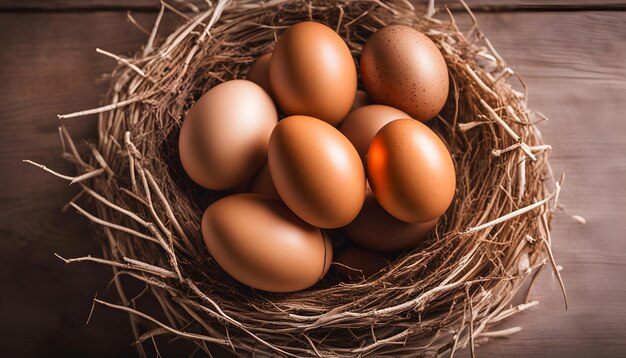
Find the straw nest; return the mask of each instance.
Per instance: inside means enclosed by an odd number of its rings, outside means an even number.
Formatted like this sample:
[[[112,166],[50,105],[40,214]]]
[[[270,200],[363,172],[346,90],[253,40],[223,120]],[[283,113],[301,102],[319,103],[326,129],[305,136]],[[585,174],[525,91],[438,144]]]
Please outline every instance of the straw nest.
[[[534,123],[546,118],[526,107],[526,88],[477,27],[474,17],[470,28],[460,30],[449,12],[433,18],[432,3],[425,14],[415,10],[408,1],[272,1],[264,3],[245,0],[235,2],[221,1],[203,11],[180,13],[185,23],[167,37],[156,36],[165,3],[146,46],[130,60],[104,52],[120,63],[113,73],[105,107],[59,116],[63,119],[99,113],[97,141],[89,145],[89,154],[81,159],[68,132],[61,126],[64,156],[76,164],[79,175],[72,177],[55,173],[80,185],[89,202],[74,200],[69,204],[96,224],[94,228],[103,246],[103,258],[89,257],[62,260],[69,262],[93,261],[112,266],[120,299],[118,304],[95,299],[97,303],[129,312],[140,355],[146,354],[141,342],[163,335],[191,340],[209,354],[216,344],[236,354],[300,356],[381,356],[454,354],[455,350],[473,346],[486,340],[520,331],[518,327],[494,330],[493,326],[510,316],[536,304],[523,291],[519,302],[513,298],[547,263],[556,268],[550,249],[550,220],[561,185],[552,179],[547,159],[551,148],[543,142]],[[185,176],[177,156],[177,136],[185,113],[199,96],[222,81],[243,77],[253,61],[271,48],[284,27],[311,18],[339,31],[357,60],[364,41],[379,28],[392,23],[409,25],[428,35],[442,51],[449,69],[452,87],[445,109],[431,125],[447,142],[455,162],[458,186],[454,202],[430,239],[420,247],[404,253],[379,274],[361,282],[336,284],[325,280],[305,291],[289,294],[273,294],[255,291],[236,282],[223,272],[205,249],[200,230],[201,213],[213,201],[230,193],[202,191]],[[159,309],[151,312],[125,293],[128,275],[146,285],[142,295],[156,300]]]

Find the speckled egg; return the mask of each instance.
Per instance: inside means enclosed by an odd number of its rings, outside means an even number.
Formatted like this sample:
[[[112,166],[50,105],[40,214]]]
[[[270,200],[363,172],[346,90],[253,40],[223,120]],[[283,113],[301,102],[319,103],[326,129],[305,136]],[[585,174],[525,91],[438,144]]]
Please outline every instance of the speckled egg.
[[[362,81],[369,96],[374,102],[391,106],[408,113],[411,117],[424,122],[433,118],[441,111],[447,99],[449,87],[448,70],[443,56],[435,44],[425,35],[410,27],[402,25],[389,25],[378,31],[368,39],[363,48],[360,61],[360,68]]]

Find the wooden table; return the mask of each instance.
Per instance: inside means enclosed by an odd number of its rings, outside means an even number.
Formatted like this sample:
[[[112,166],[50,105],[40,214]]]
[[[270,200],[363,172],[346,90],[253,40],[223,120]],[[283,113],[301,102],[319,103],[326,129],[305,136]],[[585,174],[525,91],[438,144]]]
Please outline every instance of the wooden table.
[[[130,56],[148,37],[127,22],[128,7],[139,22],[150,29],[159,8],[157,0],[30,0],[0,0],[0,265],[0,348],[3,356],[133,356],[132,338],[126,314],[97,306],[89,325],[85,325],[95,291],[101,297],[113,297],[108,288],[110,269],[90,264],[67,266],[53,256],[54,252],[69,257],[100,253],[85,219],[70,211],[62,214],[60,209],[77,190],[67,187],[67,183],[20,162],[27,157],[59,171],[71,173],[71,166],[61,160],[56,114],[94,107],[107,86],[96,78],[114,68],[114,61],[95,52],[95,47]],[[475,9],[482,30],[530,87],[530,104],[551,118],[540,125],[547,141],[554,147],[551,161],[556,173],[566,172],[565,186],[561,197],[569,212],[586,217],[587,225],[581,225],[563,215],[556,217],[553,233],[555,258],[562,267],[571,307],[565,312],[559,289],[549,270],[545,270],[532,294],[542,304],[506,322],[506,326],[522,325],[523,332],[476,349],[479,356],[626,357],[626,98],[626,0],[609,0],[596,4],[592,1],[475,0],[468,3]],[[95,136],[94,118],[82,118],[66,122],[74,136],[85,139]],[[459,12],[459,22],[467,24],[466,16]]]

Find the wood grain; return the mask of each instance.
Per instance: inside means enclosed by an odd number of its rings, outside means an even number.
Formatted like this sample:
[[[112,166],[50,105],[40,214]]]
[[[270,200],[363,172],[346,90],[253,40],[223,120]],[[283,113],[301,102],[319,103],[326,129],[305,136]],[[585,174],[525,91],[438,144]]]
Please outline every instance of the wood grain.
[[[116,300],[116,295],[107,295],[106,287],[111,277],[110,269],[97,265],[67,266],[52,255],[56,253],[69,257],[90,254],[101,256],[99,246],[91,237],[89,227],[85,219],[72,212],[63,215],[59,210],[77,191],[66,182],[48,175],[20,161],[27,158],[42,163],[61,172],[71,173],[71,166],[60,159],[61,148],[57,133],[58,121],[56,114],[95,106],[106,89],[106,83],[98,85],[98,77],[114,68],[116,62],[95,52],[96,46],[121,54],[131,54],[147,37],[126,23],[124,12],[100,12],[87,14],[0,14],[0,37],[2,41],[0,80],[0,124],[0,243],[0,336],[1,356],[86,356],[95,353],[104,356],[133,355],[132,338],[127,317],[97,308],[90,326],[85,326],[94,294]],[[76,138],[93,138],[95,134],[95,118],[82,118],[65,123]],[[138,19],[147,25],[154,21],[156,14],[139,14]]]
[[[0,318],[0,345],[7,356],[133,356],[132,338],[125,314],[97,307],[90,324],[85,326],[94,292],[104,297],[111,271],[96,265],[67,266],[52,256],[55,252],[68,256],[99,254],[98,244],[90,237],[89,227],[83,218],[73,213],[61,214],[59,209],[75,192],[65,183],[20,162],[25,158],[34,159],[62,172],[69,172],[71,167],[60,160],[56,114],[95,107],[107,84],[97,85],[95,79],[113,68],[112,60],[96,53],[95,46],[120,54],[129,54],[146,40],[146,36],[129,25],[124,11],[97,11],[80,13],[13,12],[0,14],[0,37],[2,41],[0,81],[0,214]],[[624,357],[626,349],[626,308],[622,305],[626,294],[626,243],[624,239],[626,203],[626,102],[623,98],[626,87],[626,13],[622,12],[578,12],[499,13],[478,13],[480,25],[499,51],[525,79],[530,89],[530,105],[552,118],[540,125],[548,142],[553,145],[552,162],[556,173],[566,172],[566,181],[561,200],[572,213],[584,216],[589,222],[581,226],[562,216],[557,218],[553,230],[556,260],[564,267],[563,274],[571,303],[569,311],[564,310],[559,290],[549,271],[545,271],[531,297],[542,300],[540,306],[505,323],[503,328],[521,324],[525,330],[507,340],[497,341],[477,349],[478,356]],[[76,137],[89,138],[94,135],[94,118],[82,118],[66,122]],[[148,28],[156,13],[141,13],[136,15]],[[460,15],[458,22],[467,26],[467,19]]]
[[[0,0],[0,9],[16,11],[33,10],[40,11],[44,10],[75,11],[99,9],[100,10],[123,10],[148,11],[158,11],[161,2],[157,0],[31,0],[27,1],[21,0]],[[599,1],[591,0],[466,0],[467,4],[476,11],[503,11],[559,9],[564,10],[573,10],[626,9],[626,0],[603,0]],[[444,4],[456,9],[462,9],[459,0],[439,0],[435,2],[439,6]],[[202,0],[185,0],[200,8],[206,8],[206,2]],[[183,9],[187,7],[179,0],[172,0],[167,3]],[[412,0],[419,5],[423,5],[426,0]]]
[[[623,99],[626,85],[626,12],[560,12],[551,13],[478,14],[479,24],[501,54],[526,81],[530,89],[530,106],[545,113],[551,120],[539,125],[547,142],[553,145],[552,164],[555,174],[566,173],[566,179],[561,201],[569,211],[587,218],[587,225],[580,225],[563,216],[556,218],[553,231],[554,251],[558,263],[564,267],[563,275],[570,300],[570,308],[565,312],[558,286],[547,269],[532,296],[541,300],[540,306],[505,323],[505,327],[521,325],[525,330],[502,343],[492,344],[477,350],[483,356],[527,357],[532,356],[561,357],[623,357],[626,352],[626,308],[623,304],[626,293],[626,242],[623,238],[626,227],[624,216],[626,212],[626,120],[626,103]]]

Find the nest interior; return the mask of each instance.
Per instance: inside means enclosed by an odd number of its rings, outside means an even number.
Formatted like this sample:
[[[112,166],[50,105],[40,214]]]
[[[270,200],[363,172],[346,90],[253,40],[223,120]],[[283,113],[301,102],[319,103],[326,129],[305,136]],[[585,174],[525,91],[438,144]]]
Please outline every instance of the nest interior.
[[[156,36],[165,7],[160,12],[147,45],[133,58],[123,60],[111,75],[111,85],[104,107],[60,116],[62,120],[98,112],[98,137],[87,158],[80,157],[68,132],[61,126],[65,155],[76,164],[79,174],[69,179],[80,184],[93,209],[71,204],[95,224],[94,231],[103,245],[103,258],[87,257],[64,260],[68,262],[94,261],[112,266],[120,302],[95,302],[129,312],[140,355],[146,355],[141,343],[162,334],[191,340],[208,353],[214,343],[239,354],[299,356],[434,355],[455,350],[518,331],[518,327],[493,331],[493,326],[537,302],[514,302],[515,294],[548,263],[556,266],[551,254],[550,221],[560,186],[553,180],[547,160],[550,150],[534,124],[544,118],[527,107],[527,89],[474,23],[469,29],[459,30],[450,12],[433,17],[431,7],[423,14],[407,1],[266,1],[219,1],[210,8],[185,16],[184,24],[167,36]],[[325,23],[344,37],[357,62],[364,41],[378,29],[388,24],[407,24],[426,34],[437,44],[447,62],[452,86],[444,111],[429,124],[446,142],[455,162],[457,181],[456,197],[432,238],[416,249],[404,253],[376,276],[359,282],[335,284],[326,279],[310,289],[292,294],[271,294],[244,287],[224,273],[206,251],[200,231],[201,212],[213,201],[230,193],[204,191],[186,177],[177,156],[178,132],[187,109],[208,89],[225,80],[243,78],[254,60],[272,48],[278,35],[288,26],[307,19]],[[128,276],[145,284],[144,294],[158,300],[159,312],[148,313],[127,296],[121,276]]]

